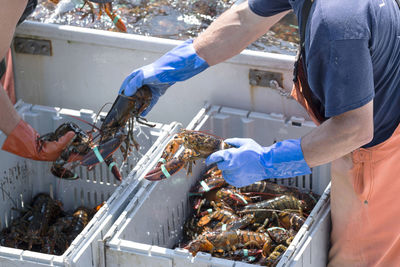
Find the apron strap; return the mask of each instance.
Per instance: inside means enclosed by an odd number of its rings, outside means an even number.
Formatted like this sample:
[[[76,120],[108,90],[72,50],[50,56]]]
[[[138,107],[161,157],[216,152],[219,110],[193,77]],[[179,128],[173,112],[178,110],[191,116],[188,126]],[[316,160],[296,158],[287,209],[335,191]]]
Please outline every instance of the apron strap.
[[[1,59],[0,66],[0,79],[2,78],[6,71],[6,64],[5,59],[4,57],[2,61]]]
[[[304,47],[305,37],[306,27],[308,19],[312,5],[314,1],[312,0],[305,0],[305,1],[302,8],[302,21],[300,27],[300,40],[301,48],[303,51]],[[400,0],[396,0],[399,1],[400,1]]]
[[[306,27],[310,11],[314,0],[305,0],[302,9],[301,13],[302,15],[302,19],[301,24],[299,29],[300,33],[300,45],[297,54],[294,66],[293,81],[295,82],[297,81],[298,71],[298,66],[300,59],[300,57],[304,56],[305,52],[305,48],[304,50],[305,44],[305,37]],[[396,1],[400,1],[400,0],[396,0]]]
[[[293,76],[294,88],[292,91],[292,97],[296,100],[306,109],[310,116],[317,125],[321,123],[327,119],[324,115],[324,108],[322,104],[318,98],[314,95],[308,83],[307,74],[304,63],[305,57],[305,43],[306,27],[308,20],[311,8],[315,0],[305,0],[301,12],[301,23],[299,28],[300,32],[300,44],[295,63]]]

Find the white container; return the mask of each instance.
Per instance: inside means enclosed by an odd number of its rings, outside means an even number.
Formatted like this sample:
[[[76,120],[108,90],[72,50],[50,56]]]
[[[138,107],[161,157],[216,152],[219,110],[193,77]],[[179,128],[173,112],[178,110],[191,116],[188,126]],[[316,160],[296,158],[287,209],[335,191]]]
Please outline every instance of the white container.
[[[181,42],[174,40],[70,26],[39,23],[26,21],[16,28],[16,36],[31,39],[47,40],[51,42],[51,56],[20,53],[13,52],[17,97],[29,103],[78,109],[84,107],[97,111],[104,103],[113,101],[124,79],[135,69],[151,63]],[[279,90],[252,84],[249,78],[249,73],[251,69],[268,71],[281,74],[283,79],[279,83],[286,93],[291,91],[292,87],[294,56],[244,50],[243,52],[225,62],[212,67],[186,81],[174,84],[159,100],[147,117],[150,120],[162,123],[177,121],[187,125],[205,102],[217,105],[231,106],[243,109],[267,113],[280,113],[288,117],[294,116],[307,117],[305,110],[291,98],[281,95]]]
[[[284,266],[296,266],[307,267],[326,266],[328,253],[330,246],[330,233],[331,229],[330,206],[330,201],[327,201],[324,205],[324,209],[314,220],[315,223],[308,229],[299,243],[296,247],[294,252],[286,262],[290,263]]]
[[[74,170],[81,177],[77,180],[70,181],[56,178],[50,172],[51,163],[28,160],[14,155],[4,151],[0,151],[1,158],[0,169],[2,174],[0,178],[2,195],[0,206],[2,213],[0,217],[1,228],[7,227],[13,218],[19,217],[20,213],[11,208],[21,208],[29,204],[35,195],[42,192],[48,193],[56,199],[62,201],[64,210],[71,211],[79,206],[95,207],[104,201],[106,201],[82,232],[72,243],[62,256],[58,256],[5,247],[0,247],[0,266],[37,266],[41,265],[62,266],[99,266],[98,241],[117,218],[130,199],[143,188],[143,183],[135,178],[140,174],[143,167],[162,142],[177,130],[178,123],[172,123],[168,125],[157,124],[154,128],[144,126],[134,132],[136,139],[141,146],[139,152],[135,152],[129,157],[127,167],[123,173],[123,183],[118,182],[109,171],[105,164],[99,164],[90,172],[84,167],[79,167]],[[41,135],[53,131],[61,124],[68,121],[72,121],[88,131],[89,126],[69,115],[81,118],[91,123],[95,120],[96,114],[89,110],[82,110],[78,111],[27,104],[20,101],[15,106],[22,118],[33,126]],[[0,145],[5,139],[5,135],[0,132]]]
[[[198,160],[194,167],[192,177],[186,177],[186,171],[182,170],[167,180],[155,182],[135,196],[118,219],[110,229],[105,238],[105,266],[153,266],[171,266],[175,267],[194,266],[198,267],[219,266],[255,266],[253,265],[213,257],[207,253],[199,253],[194,257],[185,249],[173,249],[182,235],[182,226],[190,211],[188,193],[190,188],[196,183],[196,179],[204,168],[204,161]],[[225,107],[214,106],[207,108],[203,108],[187,127],[189,129],[207,131],[223,138],[236,137],[248,137],[265,146],[284,139],[299,138],[315,127],[313,123],[300,118],[292,118],[288,120],[283,115],[273,114],[265,114]],[[278,266],[295,265],[294,254],[301,258],[297,253],[303,243],[308,240],[308,233],[313,230],[321,215],[326,213],[328,207],[330,184],[330,177],[329,164],[312,169],[312,174],[288,179],[276,180],[280,184],[295,186],[299,188],[309,189],[322,196],[280,261]],[[319,262],[323,266],[327,258],[327,250],[320,249],[312,255],[320,258]],[[152,170],[161,154],[152,160],[146,171]],[[327,245],[328,240],[324,239],[321,244]]]

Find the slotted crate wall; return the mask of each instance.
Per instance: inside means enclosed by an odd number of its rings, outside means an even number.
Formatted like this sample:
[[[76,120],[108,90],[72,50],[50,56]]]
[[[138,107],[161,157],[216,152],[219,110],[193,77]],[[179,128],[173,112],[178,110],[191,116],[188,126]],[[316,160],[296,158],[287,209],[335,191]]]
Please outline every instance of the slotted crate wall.
[[[169,125],[157,124],[154,128],[142,126],[134,130],[134,137],[140,145],[139,151],[134,151],[128,158],[127,163],[122,172],[123,178],[122,183],[115,179],[105,164],[98,164],[89,172],[86,167],[79,166],[74,170],[81,178],[71,181],[54,177],[50,172],[51,162],[43,162],[28,160],[14,155],[4,151],[0,151],[1,157],[1,172],[0,180],[1,196],[0,209],[2,213],[0,217],[1,228],[8,226],[12,220],[20,215],[19,210],[27,207],[35,195],[43,192],[48,193],[54,198],[62,202],[64,210],[71,211],[80,206],[95,207],[105,201],[104,205],[62,256],[57,256],[4,247],[0,247],[0,266],[11,266],[13,262],[18,265],[35,266],[39,264],[67,266],[99,266],[97,238],[101,239],[102,235],[118,216],[128,202],[142,187],[142,180],[136,180],[136,176],[155,151],[152,147],[157,148],[178,127],[176,122]],[[79,111],[27,104],[22,102],[17,102],[16,107],[22,118],[30,124],[42,135],[53,131],[64,122],[73,122],[79,125],[83,130],[88,130],[92,127],[78,119],[94,123],[97,115],[88,109]],[[117,151],[117,163],[122,163],[122,154]],[[4,143],[5,135],[0,132],[0,143]]]
[[[239,262],[216,258],[207,253],[198,253],[194,258],[187,250],[176,248],[171,250],[178,242],[182,236],[182,227],[191,210],[189,206],[189,190],[197,181],[205,167],[204,160],[198,160],[193,169],[193,175],[186,177],[186,170],[182,170],[168,179],[150,184],[128,204],[125,210],[110,229],[106,236],[105,254],[106,266],[172,266],[176,267],[191,266],[201,267],[212,266],[255,266]],[[224,138],[237,137],[245,137],[252,138],[264,146],[270,145],[283,139],[298,138],[313,129],[316,125],[301,118],[295,118],[287,119],[277,114],[263,114],[225,107],[211,106],[202,109],[186,129],[191,129],[205,131]],[[314,192],[322,196],[286,252],[278,265],[285,266],[293,263],[293,256],[304,241],[315,220],[326,210],[329,199],[330,185],[330,177],[329,164],[312,169],[312,175],[277,180],[278,183],[312,190]],[[156,166],[160,153],[150,163],[143,175]],[[321,262],[326,261],[327,251],[320,254]]]

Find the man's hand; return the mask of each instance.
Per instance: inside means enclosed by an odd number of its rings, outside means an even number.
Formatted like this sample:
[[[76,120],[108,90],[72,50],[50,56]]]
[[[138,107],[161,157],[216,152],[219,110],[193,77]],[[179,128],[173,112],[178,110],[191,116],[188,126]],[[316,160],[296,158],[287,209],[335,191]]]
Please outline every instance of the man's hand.
[[[120,89],[119,93],[131,96],[135,94],[138,88],[139,88],[146,84],[151,89],[152,95],[152,99],[149,107],[140,115],[144,116],[148,113],[158,100],[160,96],[164,94],[167,89],[176,82],[188,79],[206,69],[209,65],[205,61],[196,54],[192,44],[192,40],[188,40],[173,49],[151,64],[145,66],[135,70],[125,79]]]
[[[287,178],[312,173],[304,159],[299,139],[293,140],[287,140],[280,142],[268,147],[262,147],[252,139],[246,138],[233,138],[225,140],[227,144],[237,147],[218,151],[210,155],[206,160],[206,164],[209,165],[213,163],[217,163],[218,167],[222,172],[224,179],[230,184],[237,187],[243,187],[264,179],[273,178]]]
[[[39,134],[27,123],[21,119],[15,128],[8,136],[3,145],[2,149],[9,152],[25,158],[42,161],[55,161],[60,155],[63,150],[70,144],[72,140],[75,136],[74,132],[70,131],[56,141],[51,142],[38,140]]]

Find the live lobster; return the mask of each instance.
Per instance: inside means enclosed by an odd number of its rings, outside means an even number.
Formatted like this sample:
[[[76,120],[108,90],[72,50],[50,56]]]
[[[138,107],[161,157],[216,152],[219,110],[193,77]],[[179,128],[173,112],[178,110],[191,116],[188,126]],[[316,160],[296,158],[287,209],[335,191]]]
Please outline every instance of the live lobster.
[[[191,174],[192,170],[192,164],[198,159],[207,157],[214,152],[223,149],[233,147],[223,141],[223,139],[204,132],[184,129],[182,129],[167,145],[163,152],[159,163],[156,168],[149,172],[145,177],[147,180],[156,181],[165,179],[174,174],[184,167],[187,169],[187,174]],[[174,156],[182,145],[186,149],[177,157]]]
[[[53,164],[51,171],[57,177],[67,179],[76,179],[79,177],[70,170],[68,164],[72,161],[72,166],[79,164],[86,167],[90,170],[97,164],[104,161],[109,167],[115,178],[121,181],[122,176],[115,162],[113,155],[118,148],[122,151],[125,162],[133,146],[139,150],[139,145],[135,140],[133,134],[133,130],[135,122],[146,125],[150,127],[154,127],[154,125],[147,123],[147,120],[139,116],[150,104],[152,96],[149,86],[143,86],[132,96],[126,96],[123,94],[118,95],[110,110],[104,119],[100,128],[95,127],[90,131],[85,132],[72,122],[64,123],[54,132],[39,137],[39,141],[49,140],[50,141],[56,140],[69,131],[74,131],[76,136]],[[100,132],[94,137],[94,131]],[[125,146],[121,146],[124,142]]]

